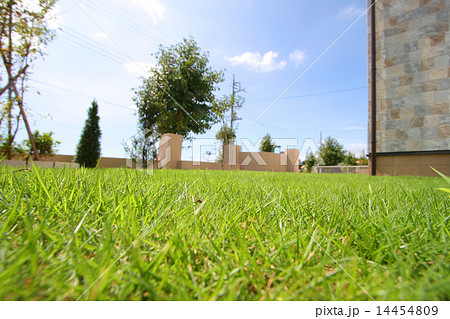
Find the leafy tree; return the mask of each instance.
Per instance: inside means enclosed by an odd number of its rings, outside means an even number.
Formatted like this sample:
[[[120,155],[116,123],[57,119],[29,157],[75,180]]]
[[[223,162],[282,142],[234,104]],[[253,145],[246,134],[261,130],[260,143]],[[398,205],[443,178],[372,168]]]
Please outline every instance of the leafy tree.
[[[345,155],[342,144],[339,144],[337,140],[329,136],[325,141],[319,148],[319,154],[325,165],[330,166],[334,166],[339,164],[343,162]]]
[[[32,62],[38,57],[42,55],[45,45],[55,36],[48,26],[49,17],[56,0],[1,0],[0,5],[0,53],[1,57],[0,74],[5,76],[4,82],[0,75],[0,101],[2,108],[0,119],[0,127],[4,119],[7,127],[2,128],[5,136],[2,140],[2,151],[7,158],[12,158],[14,141],[17,132],[20,119],[23,119],[36,159],[38,154],[24,108],[23,97],[25,90],[25,82]],[[19,110],[14,110],[17,105]]]
[[[54,133],[52,132],[40,134],[38,130],[34,131],[33,136],[39,155],[44,156],[50,156],[55,155],[57,145],[61,142],[54,140],[52,136]],[[22,144],[23,144],[26,152],[33,155],[33,149],[31,145],[29,138],[28,140],[24,140]]]
[[[314,154],[312,152],[308,154],[307,154],[305,159],[304,162],[304,163],[306,167],[308,172],[310,172],[312,171],[312,167],[318,163],[318,161]]]
[[[362,156],[358,159],[357,164],[360,165],[368,165],[368,158],[364,156]]]
[[[127,143],[123,143],[123,146],[126,153],[133,162],[139,162],[142,164],[142,168],[146,169],[148,161],[152,160],[156,160],[156,148],[153,140],[151,136],[143,134],[137,134],[129,139]]]
[[[267,133],[263,138],[260,144],[259,150],[262,152],[274,152],[276,148],[276,144],[273,142],[269,133]]]
[[[76,151],[75,162],[80,164],[82,166],[90,168],[96,167],[97,164],[100,157],[101,149],[100,140],[101,136],[101,132],[99,124],[100,119],[98,115],[98,103],[94,100],[88,110],[88,117],[85,123]]]
[[[219,152],[218,159],[217,157],[217,162],[223,162],[223,158],[224,150],[225,145],[232,144],[234,141],[236,136],[235,131],[230,128],[232,127],[228,127],[225,123],[221,128],[216,134],[216,139],[219,140],[222,146]]]
[[[223,75],[221,71],[215,71],[208,66],[209,58],[207,53],[202,53],[196,42],[191,38],[169,47],[160,47],[158,52],[154,55],[157,61],[156,67],[152,68],[149,76],[143,79],[143,84],[135,92],[134,100],[138,108],[139,126],[141,130],[148,129],[153,134],[173,133],[182,135],[187,139],[192,139],[191,134],[198,134],[206,132],[218,119],[219,112],[216,108],[214,93],[217,84],[223,81]]]
[[[343,162],[343,165],[348,166],[356,166],[358,161],[358,160],[354,154],[350,152],[346,152],[345,155]]]
[[[243,106],[244,100],[242,97],[236,94],[231,94],[229,95],[225,95],[221,98],[215,100],[214,105],[214,111],[218,119],[222,122],[222,126],[216,135],[216,139],[220,141],[222,146],[217,157],[217,161],[223,163],[223,157],[225,145],[234,144],[236,136],[236,132],[235,127],[237,126],[232,127],[233,122],[237,120],[237,110]],[[228,119],[231,122],[229,127],[227,123]],[[227,116],[228,111],[230,111],[230,116]]]
[[[220,141],[221,143],[225,145],[230,143],[235,139],[236,135],[234,130],[233,130],[225,124],[221,127],[221,128],[216,134],[216,139]]]
[[[214,110],[217,116],[224,126],[226,125],[228,126],[227,122],[230,121],[230,128],[235,132],[235,127],[234,122],[239,119],[237,117],[237,112],[243,105],[246,99],[235,93],[233,94],[225,95],[221,98],[216,98],[214,105]],[[231,114],[228,116],[228,112]]]

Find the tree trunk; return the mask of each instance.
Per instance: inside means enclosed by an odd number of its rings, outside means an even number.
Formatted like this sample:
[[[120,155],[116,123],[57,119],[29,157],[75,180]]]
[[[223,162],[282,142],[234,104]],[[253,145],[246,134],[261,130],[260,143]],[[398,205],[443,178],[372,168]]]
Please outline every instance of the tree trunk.
[[[7,159],[11,159],[12,155],[12,145],[13,141],[12,134],[12,110],[13,106],[12,95],[12,90],[11,77],[8,80],[8,89],[7,114],[7,132],[6,147],[5,154]],[[7,64],[10,69],[12,65],[12,30],[13,26],[12,7],[13,4],[11,0],[8,4],[9,15],[8,26],[8,51]]]
[[[178,111],[177,116],[178,121],[179,121],[176,127],[176,128],[173,133],[176,134],[178,133],[180,127],[181,128],[183,125],[183,115],[181,111]]]
[[[39,155],[27,118],[23,105],[23,102],[20,94],[17,89],[15,81],[19,78],[12,75],[12,57],[13,45],[12,41],[13,19],[13,9],[14,1],[9,1],[8,4],[9,15],[8,28],[8,38],[9,44],[7,56],[6,57],[2,51],[2,57],[8,76],[8,93],[9,91],[8,102],[9,106],[8,110],[8,127],[7,154],[6,152],[7,158],[11,158],[12,152],[12,145],[14,138],[12,134],[12,118],[13,96],[14,92],[16,102],[17,102],[20,109],[20,112],[24,121],[33,151],[35,160],[39,160]],[[22,70],[24,70],[28,67],[26,67]],[[21,70],[20,72],[17,74],[21,74]],[[25,77],[25,72],[23,72],[23,73]]]
[[[17,102],[19,106],[21,114],[25,124],[30,141],[34,155],[34,159],[38,161],[40,160],[37,148],[34,139],[32,132],[29,125],[25,111],[23,106],[23,102],[17,89],[14,82],[13,82],[12,86],[17,99]],[[8,71],[9,75],[11,73],[9,69]]]

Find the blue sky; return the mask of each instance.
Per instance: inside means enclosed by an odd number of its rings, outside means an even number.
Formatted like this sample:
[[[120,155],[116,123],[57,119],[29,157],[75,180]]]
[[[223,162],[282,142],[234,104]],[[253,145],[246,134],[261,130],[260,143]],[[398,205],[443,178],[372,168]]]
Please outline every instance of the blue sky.
[[[54,132],[60,142],[59,154],[73,154],[86,118],[87,109],[94,98],[98,99],[102,133],[102,156],[124,157],[122,142],[137,132],[137,119],[134,113],[132,88],[137,88],[142,81],[138,78],[142,72],[135,62],[147,69],[153,62],[151,54],[157,51],[159,44],[168,45],[178,43],[185,37],[192,36],[203,51],[209,51],[211,67],[225,71],[225,79],[217,96],[231,93],[233,73],[247,92],[242,94],[246,102],[239,113],[238,138],[247,138],[254,144],[268,132],[276,139],[298,139],[299,149],[308,138],[319,142],[321,130],[324,137],[333,136],[349,150],[360,155],[367,147],[367,24],[365,15],[253,126],[254,120],[314,62],[365,10],[366,0],[342,1],[282,0],[278,1],[250,0],[213,1],[209,0],[76,0],[83,10],[72,0],[59,0],[56,9],[57,19],[51,23],[58,30],[56,39],[47,46],[45,59],[39,59],[34,64],[25,101],[31,113],[32,129]],[[210,131],[198,138],[213,138],[220,126],[216,125]],[[190,156],[187,150],[182,157],[186,159]],[[22,129],[20,140],[26,137]]]

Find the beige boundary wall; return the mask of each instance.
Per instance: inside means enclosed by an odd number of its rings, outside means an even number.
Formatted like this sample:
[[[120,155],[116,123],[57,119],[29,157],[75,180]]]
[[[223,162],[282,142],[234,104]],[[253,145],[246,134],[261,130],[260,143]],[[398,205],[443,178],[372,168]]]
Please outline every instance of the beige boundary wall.
[[[119,168],[126,167],[127,165],[127,159],[123,158],[101,157],[98,167],[103,168]],[[64,162],[69,163],[74,162],[74,156],[70,155],[56,155],[48,159],[55,162]]]
[[[80,164],[74,163],[74,155],[56,155],[54,156],[41,158],[41,161],[34,161],[35,166],[41,167],[54,168],[74,168],[79,167]],[[117,158],[103,157],[100,159],[99,168],[118,168],[127,167],[127,160],[124,158]],[[6,160],[1,163],[1,165],[17,167],[30,167],[31,163],[24,160]]]
[[[53,168],[78,168],[80,164],[68,162],[43,161],[35,161],[33,162],[36,167]],[[20,167],[31,167],[31,163],[30,161],[22,160],[5,160],[1,162],[1,165],[5,166]]]
[[[241,146],[235,145],[228,145],[224,151],[224,163],[187,161],[182,161],[181,156],[183,136],[168,133],[163,135],[160,140],[158,167],[161,169],[189,169],[212,170],[242,170],[261,171],[284,172],[299,172],[299,149],[288,149],[284,153],[279,154],[264,152],[241,152]],[[78,164],[74,163],[74,155],[56,155],[54,156],[45,158],[38,162],[34,162],[36,166],[49,167],[78,167]],[[98,168],[121,168],[130,167],[131,161],[124,158],[119,158],[101,157]],[[4,161],[2,165],[20,166],[22,167],[27,166],[25,161]]]
[[[201,162],[191,161],[181,161],[181,155],[182,143],[183,137],[179,135],[170,134],[164,134],[161,138],[159,150],[159,168],[166,169],[179,169],[226,170],[242,170],[261,171],[284,172],[299,172],[299,149],[288,149],[282,154],[278,154],[266,152],[241,152],[241,146],[235,145],[228,145],[224,151],[224,163]]]

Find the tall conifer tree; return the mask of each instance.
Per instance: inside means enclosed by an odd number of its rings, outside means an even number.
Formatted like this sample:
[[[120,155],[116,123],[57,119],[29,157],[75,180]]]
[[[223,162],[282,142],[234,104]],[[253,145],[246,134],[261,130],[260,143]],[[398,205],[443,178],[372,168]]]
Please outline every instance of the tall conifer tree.
[[[100,140],[101,136],[101,132],[99,124],[100,119],[98,115],[98,103],[94,100],[91,105],[88,111],[88,117],[86,121],[78,144],[75,158],[75,162],[80,164],[82,166],[90,168],[96,167],[98,161],[100,157],[101,149]]]

